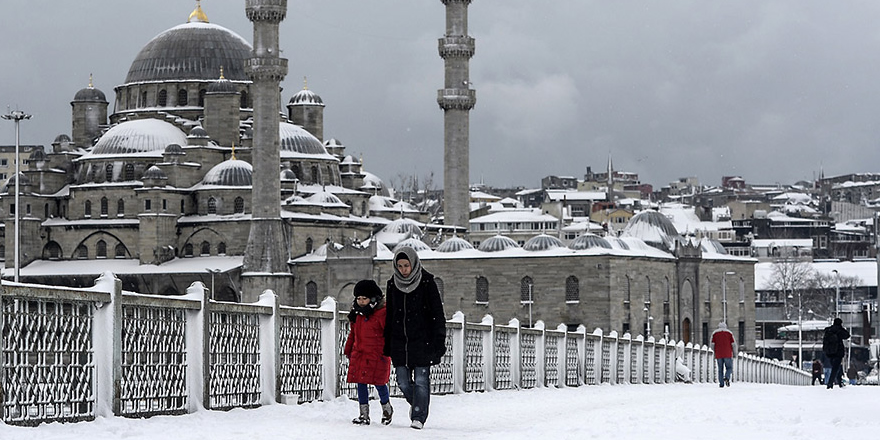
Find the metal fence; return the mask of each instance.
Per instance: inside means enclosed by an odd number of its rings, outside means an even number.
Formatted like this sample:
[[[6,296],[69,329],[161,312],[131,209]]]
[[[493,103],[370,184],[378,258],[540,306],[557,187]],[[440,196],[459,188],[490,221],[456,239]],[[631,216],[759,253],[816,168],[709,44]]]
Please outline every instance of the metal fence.
[[[356,395],[355,386],[345,381],[348,364],[342,352],[349,328],[347,313],[338,313],[336,302],[328,297],[318,309],[279,306],[275,295],[268,291],[254,304],[223,303],[210,300],[202,283],[191,284],[185,296],[175,297],[122,293],[120,280],[106,272],[91,289],[75,289],[4,282],[0,296],[0,396],[3,424],[34,425],[46,422],[91,420],[98,416],[140,417],[189,413],[202,409],[224,409],[280,403],[297,403]],[[707,347],[596,331],[588,334],[583,327],[569,332],[564,325],[548,330],[540,320],[533,328],[522,328],[517,320],[497,325],[489,315],[476,324],[457,312],[447,323],[447,352],[441,363],[431,369],[432,394],[440,394],[542,387],[572,387],[605,383],[664,384],[679,381],[716,382],[714,355]],[[735,361],[734,381],[808,385],[810,374],[771,360],[741,354]],[[690,377],[676,375],[677,364],[690,368]],[[400,396],[392,372],[391,394]]]

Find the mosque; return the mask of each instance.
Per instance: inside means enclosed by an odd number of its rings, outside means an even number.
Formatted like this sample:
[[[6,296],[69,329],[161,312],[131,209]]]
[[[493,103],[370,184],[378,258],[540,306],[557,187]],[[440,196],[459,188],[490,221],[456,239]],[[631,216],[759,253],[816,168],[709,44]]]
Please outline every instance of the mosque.
[[[323,137],[324,101],[306,85],[291,97],[282,112],[278,82],[286,73],[286,60],[278,57],[277,27],[286,13],[286,1],[248,0],[247,14],[262,37],[255,47],[239,35],[211,22],[199,3],[186,22],[158,34],[134,57],[124,82],[115,87],[112,112],[106,94],[91,84],[75,93],[71,105],[72,134],[58,134],[48,151],[34,150],[21,173],[10,178],[0,192],[2,218],[13,219],[15,180],[19,183],[21,281],[66,286],[92,286],[96,275],[109,270],[121,279],[125,291],[179,296],[193,281],[203,281],[216,301],[254,301],[263,287],[274,289],[283,305],[316,307],[324,297],[337,297],[346,309],[353,283],[371,277],[382,285],[391,275],[392,249],[405,244],[417,249],[425,267],[436,276],[449,314],[462,311],[472,323],[489,314],[499,320],[517,319],[520,324],[595,328],[705,343],[718,322],[726,320],[745,350],[755,350],[754,259],[728,255],[712,242],[681,239],[665,215],[649,210],[634,216],[619,237],[602,237],[586,232],[566,245],[552,234],[539,234],[520,245],[504,235],[482,239],[477,247],[466,238],[467,200],[460,185],[467,182],[467,114],[476,104],[475,92],[467,86],[467,61],[474,53],[474,39],[467,36],[466,11],[472,0],[441,0],[447,7],[447,33],[440,41],[440,52],[447,64],[447,79],[437,101],[445,114],[447,155],[459,161],[445,166],[455,206],[443,207],[453,220],[447,226],[430,224],[428,214],[393,198],[381,179],[363,170],[363,161],[346,154],[342,141]],[[7,220],[2,241],[8,277],[14,240],[11,224]]]

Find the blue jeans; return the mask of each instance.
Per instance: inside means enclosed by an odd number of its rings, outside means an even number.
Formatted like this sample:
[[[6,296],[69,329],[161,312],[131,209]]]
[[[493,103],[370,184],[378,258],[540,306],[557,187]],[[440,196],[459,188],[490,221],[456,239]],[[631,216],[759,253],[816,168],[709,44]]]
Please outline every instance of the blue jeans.
[[[832,388],[835,383],[841,386],[842,378],[842,366],[841,368],[842,357],[834,357],[830,359],[831,366],[830,379],[826,383],[827,388]]]
[[[411,405],[410,416],[410,420],[417,420],[424,424],[428,416],[429,405],[430,401],[430,367],[415,367],[411,368],[404,366],[397,366],[395,370],[397,383],[407,402]]]
[[[831,375],[831,371],[830,362],[829,360],[829,366],[823,368],[824,372],[824,379],[823,384],[827,385],[829,383],[829,379]]]
[[[369,404],[369,395],[368,384],[357,383],[357,395],[359,404]],[[385,403],[389,401],[389,388],[387,384],[385,385],[375,385],[377,391],[380,399],[380,403]]]
[[[733,363],[733,358],[717,358],[718,374],[719,384],[723,386],[725,381],[730,379],[732,371]]]

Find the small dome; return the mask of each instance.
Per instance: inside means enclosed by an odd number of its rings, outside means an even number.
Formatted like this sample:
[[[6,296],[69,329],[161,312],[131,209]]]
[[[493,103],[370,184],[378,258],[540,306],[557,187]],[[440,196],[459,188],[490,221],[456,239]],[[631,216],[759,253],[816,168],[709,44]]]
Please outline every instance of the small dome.
[[[129,121],[118,124],[111,128],[98,140],[92,152],[93,155],[112,154],[127,154],[147,152],[163,152],[167,145],[174,143],[181,144],[186,144],[186,137],[183,132],[170,123],[154,119],[142,119]]]
[[[524,244],[523,249],[530,251],[541,251],[556,248],[563,248],[565,247],[561,240],[552,236],[544,234],[539,235],[531,238]]]
[[[280,137],[282,157],[286,151],[287,152],[309,155],[328,155],[327,151],[322,144],[316,137],[300,126],[291,123],[281,122],[279,133]]]
[[[185,153],[182,147],[178,144],[173,144],[175,143],[167,145],[164,151],[164,154],[169,155],[185,155]]]
[[[221,76],[219,79],[211,83],[206,89],[206,93],[211,94],[238,94],[239,92],[238,87],[232,82],[225,78]]]
[[[721,254],[725,255],[728,254],[726,249],[720,242],[706,238],[703,238],[700,242],[702,252],[705,253],[717,254]]]
[[[420,240],[415,238],[409,238],[402,241],[395,246],[392,251],[395,253],[403,247],[409,247],[413,248],[416,252],[429,251],[431,250],[429,246]]]
[[[344,147],[344,146],[341,141],[335,138],[332,138],[325,141],[324,142],[324,146],[330,148],[340,148]]]
[[[631,218],[622,232],[622,236],[639,238],[646,243],[651,246],[666,252],[673,251],[676,247],[676,243],[682,240],[680,235],[670,220],[663,214],[657,211],[651,210],[640,212]]]
[[[611,244],[604,238],[594,234],[587,233],[580,236],[569,245],[569,248],[573,250],[582,250],[599,247],[599,248],[612,249]]]
[[[500,235],[496,235],[482,242],[479,246],[478,250],[485,252],[496,252],[514,248],[519,248],[519,245],[512,239],[508,237]]]
[[[14,173],[6,182],[3,188],[3,192],[7,194],[10,190],[14,190],[15,183],[16,179],[16,175]],[[30,185],[29,177],[22,173],[18,173],[21,178],[19,185],[24,186]]]
[[[607,238],[607,240],[612,247],[612,249],[629,250],[630,248],[628,244],[619,238],[615,237],[611,237]]]
[[[453,236],[445,241],[437,247],[436,252],[451,253],[466,250],[474,249],[474,247],[467,241],[461,238]]]
[[[90,86],[82,89],[77,92],[74,97],[74,102],[90,102],[107,103],[105,95],[102,91],[96,88]]]
[[[207,131],[202,127],[200,126],[196,126],[191,129],[188,137],[191,138],[207,138],[209,137]]]
[[[347,206],[335,195],[331,193],[327,192],[318,192],[306,198],[307,201],[314,204],[318,204],[327,206],[334,205],[343,205]]]
[[[280,175],[280,179],[283,180],[297,180],[297,177],[294,171],[293,171],[289,168],[285,168],[281,170]]]
[[[60,134],[54,139],[53,144],[59,144],[67,142],[68,143],[72,141],[72,140],[69,135],[65,134]]]
[[[422,224],[414,220],[405,218],[401,218],[392,221],[385,226],[382,230],[382,232],[398,234],[410,234],[417,236],[421,236],[422,234],[421,230]]]
[[[207,172],[202,181],[202,185],[231,186],[251,186],[253,169],[250,163],[241,160],[231,159],[220,163]]]
[[[348,155],[343,158],[341,165],[356,165],[360,163],[350,155]],[[325,145],[326,147],[326,142]]]
[[[304,106],[308,105],[315,106],[319,106],[323,107],[325,105],[320,97],[316,94],[310,90],[304,88],[291,97],[289,101],[288,105],[293,106]]]
[[[167,180],[167,175],[157,166],[153,165],[145,171],[143,176],[143,180]]]
[[[35,148],[31,153],[28,158],[29,162],[36,162],[45,161],[47,160],[47,156],[43,149],[41,148]]]

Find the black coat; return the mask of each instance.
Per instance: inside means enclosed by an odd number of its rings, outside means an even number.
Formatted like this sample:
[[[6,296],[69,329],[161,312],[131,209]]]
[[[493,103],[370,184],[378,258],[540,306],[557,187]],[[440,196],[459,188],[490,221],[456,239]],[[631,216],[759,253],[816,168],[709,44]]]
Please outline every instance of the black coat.
[[[386,293],[386,317],[384,354],[391,357],[394,366],[422,367],[438,364],[445,353],[446,323],[442,301],[433,275],[422,268],[421,282],[412,292],[405,293],[397,289],[392,279],[388,281]]]
[[[843,341],[850,338],[850,333],[838,323],[825,328],[826,337],[823,337],[823,352],[830,358],[836,358],[843,357],[845,353],[845,348],[843,344]],[[837,343],[832,347],[828,347],[824,340],[830,334],[835,335]]]

